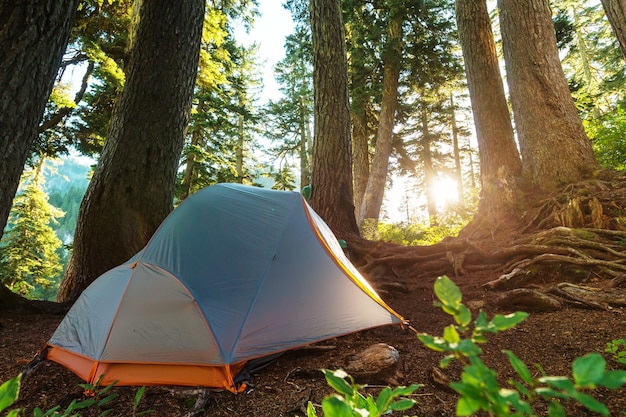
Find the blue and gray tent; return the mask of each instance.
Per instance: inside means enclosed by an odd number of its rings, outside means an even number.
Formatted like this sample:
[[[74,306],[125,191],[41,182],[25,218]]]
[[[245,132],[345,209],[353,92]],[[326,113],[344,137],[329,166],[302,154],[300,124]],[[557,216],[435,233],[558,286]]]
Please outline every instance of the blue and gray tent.
[[[301,346],[374,327],[402,323],[403,319],[382,300],[347,258],[332,232],[298,192],[279,191],[235,184],[218,184],[201,190],[188,198],[168,216],[144,248],[127,262],[103,274],[85,290],[60,324],[47,345],[47,358],[63,365],[90,383],[104,374],[103,385],[117,380],[119,385],[180,385],[222,388],[237,392],[243,387],[235,381],[251,362]]]

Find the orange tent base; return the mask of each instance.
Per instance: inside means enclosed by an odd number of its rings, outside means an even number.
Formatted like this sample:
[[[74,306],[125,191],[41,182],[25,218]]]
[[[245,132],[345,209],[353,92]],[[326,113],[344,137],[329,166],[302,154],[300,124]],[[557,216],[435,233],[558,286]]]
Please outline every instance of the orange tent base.
[[[234,393],[241,393],[245,388],[245,384],[235,387],[234,376],[238,374],[244,366],[245,362],[232,365],[211,365],[160,363],[124,363],[97,361],[55,346],[48,345],[48,350],[46,358],[64,366],[88,383],[93,384],[102,376],[100,383],[105,386],[114,382],[120,386],[158,386],[162,385],[201,386],[218,389],[225,389]]]

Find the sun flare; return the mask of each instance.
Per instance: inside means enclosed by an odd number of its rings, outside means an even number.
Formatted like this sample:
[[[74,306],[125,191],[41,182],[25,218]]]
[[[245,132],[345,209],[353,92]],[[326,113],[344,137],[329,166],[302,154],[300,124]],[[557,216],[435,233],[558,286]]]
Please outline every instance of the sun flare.
[[[447,176],[436,179],[434,182],[433,188],[433,194],[435,198],[438,207],[446,207],[458,201],[457,181],[450,177]]]

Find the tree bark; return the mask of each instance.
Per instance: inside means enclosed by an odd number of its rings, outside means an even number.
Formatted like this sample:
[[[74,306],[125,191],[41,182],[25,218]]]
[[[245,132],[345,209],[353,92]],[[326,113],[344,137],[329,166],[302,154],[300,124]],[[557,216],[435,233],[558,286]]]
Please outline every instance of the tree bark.
[[[127,260],[143,247],[156,229],[172,209],[175,177],[189,116],[198,63],[205,2],[201,0],[172,1],[168,0],[154,0],[141,3],[140,19],[129,61],[126,84],[115,108],[107,141],[80,208],[73,253],[57,297],[59,301],[74,300],[96,278],[109,269]]]
[[[453,149],[453,153],[455,164],[454,174],[457,185],[457,197],[458,201],[457,206],[465,209],[465,198],[462,167],[459,143],[458,137],[459,133],[456,120],[456,108],[454,100],[454,96],[450,93],[450,116],[452,135]]]
[[[184,200],[192,193],[193,183],[197,174],[196,173],[196,156],[197,148],[201,146],[202,136],[202,128],[201,124],[198,124],[192,129],[189,150],[185,159],[185,169],[181,186],[180,200]],[[204,98],[199,98],[199,101],[197,105],[197,114],[202,114],[205,110],[205,102]]]
[[[531,184],[545,190],[549,190],[587,178],[599,168],[571,96],[559,58],[551,12],[547,0],[530,0],[526,1],[498,0],[499,14],[506,70],[514,118],[522,156],[522,177]]]
[[[482,198],[497,198],[502,196],[498,172],[504,170],[514,176],[521,175],[521,162],[516,144],[501,77],[491,24],[485,0],[456,0],[456,17],[463,54],[479,150],[481,173]]]
[[[366,104],[362,102],[355,105],[355,101],[360,99],[352,97],[353,102],[352,107],[352,168],[354,176],[354,190],[355,214],[361,212],[361,205],[367,184],[367,180],[369,177],[370,167],[369,144],[369,131],[367,127],[367,119]],[[357,80],[352,80],[353,83]]]
[[[371,102],[372,98],[372,92],[370,86],[372,82],[372,63],[368,62],[367,50],[362,46],[365,42],[363,30],[354,29],[349,32],[348,45],[350,56],[349,68],[352,133],[352,156],[354,188],[355,215],[359,215],[369,176],[370,162],[370,141],[375,133],[369,124],[373,114]],[[360,29],[364,25],[354,17],[360,14],[363,4],[353,5],[354,9],[352,18],[362,24],[350,23]]]
[[[435,178],[436,176],[433,164],[433,157],[431,147],[432,138],[430,132],[428,121],[428,112],[425,105],[424,103],[421,112],[421,127],[422,139],[421,137],[422,149],[421,158],[423,166],[424,184],[426,195],[428,217],[429,219],[429,226],[434,227],[438,225],[438,216],[435,193]]]
[[[310,130],[308,121],[309,119],[309,113],[306,108],[304,97],[300,97],[299,104],[299,112],[300,116],[299,129],[300,142],[299,146],[300,150],[300,180],[301,188],[309,184],[311,180],[310,165],[310,150],[309,146],[310,138]]]
[[[354,212],[351,164],[350,112],[349,105],[346,48],[344,30],[339,0],[310,0],[310,12],[313,52],[314,115],[314,139],[312,165],[312,186],[311,205],[339,237],[350,234],[359,234]]]
[[[400,11],[396,10],[390,17],[389,25],[387,31],[387,42],[383,58],[384,69],[383,74],[382,101],[374,154],[370,168],[368,180],[362,202],[358,220],[361,226],[367,220],[373,220],[374,224],[378,221],[383,200],[389,165],[389,159],[392,149],[393,128],[395,124],[395,116],[398,100],[398,90],[402,52],[402,27],[404,16]]]
[[[601,0],[604,10],[619,43],[620,49],[625,60],[626,60],[626,3],[622,0]]]
[[[77,6],[79,0],[28,0],[18,1],[0,0],[0,144],[0,226],[0,233],[4,230],[29,150],[36,138],[39,124],[66,46]]]

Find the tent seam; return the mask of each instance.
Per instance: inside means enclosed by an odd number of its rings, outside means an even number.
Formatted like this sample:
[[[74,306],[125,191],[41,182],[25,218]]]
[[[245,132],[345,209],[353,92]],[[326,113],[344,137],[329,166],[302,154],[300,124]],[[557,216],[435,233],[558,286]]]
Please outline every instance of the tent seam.
[[[296,202],[291,204],[289,211],[289,215],[283,225],[282,230],[278,233],[272,246],[271,257],[265,261],[265,265],[257,286],[256,285],[255,291],[250,303],[241,323],[241,325],[238,331],[231,349],[230,356],[232,358],[235,351],[244,328],[252,310],[260,293],[260,290],[267,278],[268,272],[271,266],[272,262],[275,258],[277,250],[282,238],[286,231],[289,221],[295,210]],[[292,194],[300,194],[295,192]]]
[[[119,311],[123,300],[132,280],[135,273],[135,267],[131,267],[132,271],[129,276],[126,284],[124,289],[120,295],[119,300],[107,331],[107,335],[103,341],[100,352],[98,354],[98,358],[93,360],[100,361],[103,353],[107,345],[114,325],[118,316]],[[126,264],[121,265],[126,267]]]
[[[198,303],[196,298],[183,282],[173,273],[166,269],[152,263],[142,262],[142,264],[151,266],[162,271],[172,279],[179,285],[180,285],[189,296],[193,303],[195,308],[200,316],[202,321],[206,326],[212,340],[213,340],[219,351],[223,364],[219,365],[210,365],[213,366],[222,366],[227,363],[226,358],[224,351],[221,346],[216,337],[215,332],[213,328],[210,324],[205,315],[202,309]]]

